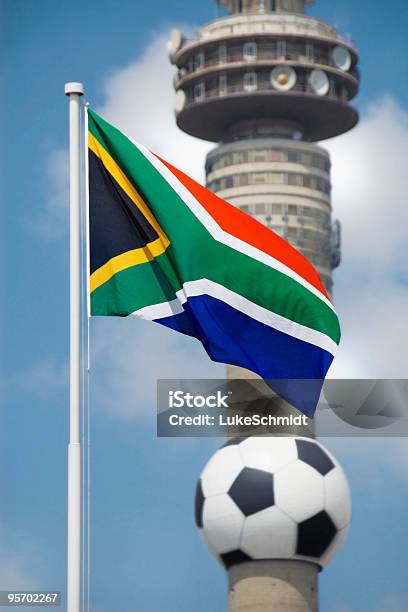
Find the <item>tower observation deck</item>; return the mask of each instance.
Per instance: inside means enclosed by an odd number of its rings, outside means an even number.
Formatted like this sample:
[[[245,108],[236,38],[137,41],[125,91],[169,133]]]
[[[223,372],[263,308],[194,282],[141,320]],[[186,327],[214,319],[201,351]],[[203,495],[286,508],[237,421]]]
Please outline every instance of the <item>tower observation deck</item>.
[[[176,122],[182,130],[196,137],[219,143],[209,154],[206,161],[207,186],[220,196],[252,215],[288,240],[305,255],[318,270],[328,290],[332,291],[332,270],[340,263],[340,226],[331,219],[330,159],[326,150],[315,143],[347,132],[358,122],[358,114],[349,102],[356,96],[359,87],[358,56],[356,48],[332,26],[304,14],[305,5],[311,4],[311,0],[217,0],[228,14],[201,27],[194,39],[188,40],[177,29],[172,32],[168,48],[171,60],[178,70],[174,81],[176,92]]]

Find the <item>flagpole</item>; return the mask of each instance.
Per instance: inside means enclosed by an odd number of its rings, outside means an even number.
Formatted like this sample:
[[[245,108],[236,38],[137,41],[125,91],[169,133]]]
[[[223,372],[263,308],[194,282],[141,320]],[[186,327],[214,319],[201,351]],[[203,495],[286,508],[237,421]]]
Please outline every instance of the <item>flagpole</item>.
[[[65,93],[69,98],[69,150],[70,168],[70,417],[68,455],[68,523],[67,554],[67,612],[80,612],[81,576],[81,456],[80,433],[80,356],[80,314],[81,258],[80,229],[80,201],[81,193],[80,174],[81,170],[80,143],[80,99],[84,92],[84,88],[81,83],[71,82],[65,84]]]

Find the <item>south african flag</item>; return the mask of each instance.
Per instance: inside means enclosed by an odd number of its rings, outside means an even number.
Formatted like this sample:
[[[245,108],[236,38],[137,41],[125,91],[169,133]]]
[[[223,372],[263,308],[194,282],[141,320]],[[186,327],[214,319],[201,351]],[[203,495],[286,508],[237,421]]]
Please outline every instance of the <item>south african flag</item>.
[[[313,415],[322,382],[331,364],[340,339],[340,331],[338,318],[316,270],[301,254],[282,238],[249,216],[217,196],[159,157],[131,139],[88,109],[90,265],[91,314],[107,316],[136,316],[153,321],[199,339],[212,360],[249,369],[267,381],[278,379],[313,379],[321,381],[312,397],[304,398],[286,385],[286,398],[309,416]]]

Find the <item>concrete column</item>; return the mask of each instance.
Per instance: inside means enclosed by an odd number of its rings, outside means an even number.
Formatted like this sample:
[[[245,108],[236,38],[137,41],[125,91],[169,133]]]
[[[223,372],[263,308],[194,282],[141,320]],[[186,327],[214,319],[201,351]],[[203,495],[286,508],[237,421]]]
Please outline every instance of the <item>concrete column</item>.
[[[263,561],[254,561],[233,566],[229,571],[228,612],[318,612],[318,590],[317,579],[318,567],[310,562],[284,560],[267,560]]]

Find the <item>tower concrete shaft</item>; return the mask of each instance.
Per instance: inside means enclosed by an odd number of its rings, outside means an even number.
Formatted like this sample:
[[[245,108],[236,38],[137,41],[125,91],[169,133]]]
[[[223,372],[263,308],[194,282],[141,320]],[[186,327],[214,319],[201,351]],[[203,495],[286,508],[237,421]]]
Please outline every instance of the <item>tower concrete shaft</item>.
[[[326,149],[315,143],[347,132],[356,125],[359,116],[350,103],[359,89],[358,53],[350,40],[339,34],[333,26],[304,14],[311,0],[217,0],[227,15],[209,23],[200,29],[194,39],[188,41],[178,30],[172,32],[168,48],[171,60],[177,68],[174,84],[176,91],[176,120],[179,127],[188,134],[217,143],[206,159],[206,180],[209,188],[242,210],[253,216],[289,241],[316,267],[328,291],[332,292],[333,284],[332,271],[340,264],[340,225],[332,219],[331,206],[330,159]],[[317,608],[317,566],[300,561],[273,560],[235,565],[229,571],[229,612],[315,612]],[[229,378],[253,378],[254,374],[229,366]],[[288,435],[314,435],[307,427],[304,431],[286,431]],[[292,413],[295,409],[286,404],[281,413]]]
[[[240,564],[232,567],[229,572],[228,595],[229,612],[317,612],[318,607],[317,566],[311,563],[288,560],[266,560]]]

